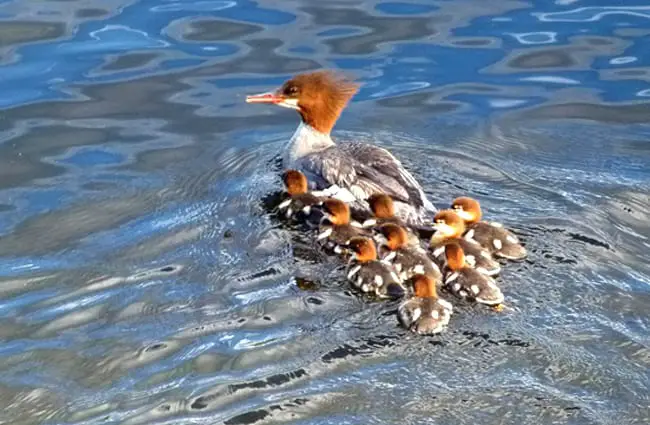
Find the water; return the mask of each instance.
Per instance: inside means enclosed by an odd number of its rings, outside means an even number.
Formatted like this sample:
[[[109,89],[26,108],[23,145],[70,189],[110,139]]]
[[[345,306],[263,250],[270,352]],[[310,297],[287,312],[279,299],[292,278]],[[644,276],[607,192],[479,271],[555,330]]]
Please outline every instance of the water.
[[[0,2],[0,317],[0,422],[10,424],[244,424],[497,423],[646,424],[650,417],[649,258],[650,212],[650,61],[645,47],[650,30],[648,2],[540,1],[313,2],[309,1],[11,1]],[[298,122],[291,110],[244,104],[244,95],[270,89],[297,72],[326,67],[344,69],[365,83],[334,131],[338,139],[361,138],[391,149],[415,172],[438,207],[463,193],[479,197],[490,218],[506,221],[525,241],[531,254],[527,262],[505,266],[501,280],[510,310],[499,314],[459,303],[448,332],[433,338],[414,337],[396,326],[394,303],[370,303],[347,290],[336,261],[312,250],[308,239],[276,222],[259,201],[280,187],[273,159]]]

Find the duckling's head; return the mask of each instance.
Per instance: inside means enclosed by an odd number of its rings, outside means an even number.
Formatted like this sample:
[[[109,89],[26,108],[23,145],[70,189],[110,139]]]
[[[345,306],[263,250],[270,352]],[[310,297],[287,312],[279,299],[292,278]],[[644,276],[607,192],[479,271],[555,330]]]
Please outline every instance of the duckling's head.
[[[465,257],[464,252],[461,246],[457,242],[453,242],[445,245],[445,254],[447,262],[447,266],[453,271],[457,271],[465,267]]]
[[[447,209],[438,212],[434,217],[434,225],[436,232],[432,237],[432,242],[439,240],[460,237],[464,232],[466,228],[463,219],[456,214],[453,210]]]
[[[482,213],[480,205],[478,201],[472,198],[468,197],[459,197],[453,200],[451,207],[456,213],[459,216],[467,223],[474,223],[479,221],[482,217]]]
[[[360,262],[367,262],[372,261],[377,259],[377,254],[376,247],[373,241],[366,237],[357,236],[350,239],[348,246],[349,249],[352,253],[352,258]]]
[[[379,194],[374,194],[369,197],[368,200],[369,205],[375,217],[381,219],[392,218],[394,215],[394,207],[392,198],[386,194],[381,193]]]
[[[397,250],[402,248],[406,246],[408,242],[408,235],[406,231],[403,227],[393,223],[386,223],[378,227],[379,232],[386,238],[386,242],[384,244],[391,250]]]
[[[322,207],[325,213],[327,218],[332,224],[337,225],[344,225],[349,224],[350,220],[350,210],[348,205],[341,200],[331,198],[333,199],[328,199],[323,202]]]
[[[414,287],[415,296],[423,298],[437,298],[436,281],[430,276],[422,274],[417,274],[412,277],[412,280]]]
[[[297,195],[306,193],[308,190],[308,182],[306,176],[298,170],[291,169],[286,171],[283,175],[283,180],[286,187],[287,192],[291,195]]]

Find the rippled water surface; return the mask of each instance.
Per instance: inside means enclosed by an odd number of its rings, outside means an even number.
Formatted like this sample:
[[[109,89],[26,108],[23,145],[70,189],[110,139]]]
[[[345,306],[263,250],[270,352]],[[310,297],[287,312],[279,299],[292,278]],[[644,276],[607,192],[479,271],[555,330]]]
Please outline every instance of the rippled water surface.
[[[465,424],[647,424],[650,420],[650,55],[650,8],[647,1],[347,1],[220,1],[104,0],[44,1],[4,0],[0,10],[0,424],[280,424],[460,423]],[[345,69],[365,84],[334,130],[339,140],[360,138],[393,150],[416,175],[439,207],[462,193],[479,197],[490,218],[507,222],[526,242],[531,258],[505,267],[500,280],[510,308],[501,314],[459,303],[448,332],[436,337],[415,337],[396,325],[394,303],[369,302],[348,291],[337,261],[313,250],[309,239],[275,221],[260,201],[280,187],[274,159],[298,123],[292,110],[244,104],[244,95],[270,89],[297,72],[327,67]]]

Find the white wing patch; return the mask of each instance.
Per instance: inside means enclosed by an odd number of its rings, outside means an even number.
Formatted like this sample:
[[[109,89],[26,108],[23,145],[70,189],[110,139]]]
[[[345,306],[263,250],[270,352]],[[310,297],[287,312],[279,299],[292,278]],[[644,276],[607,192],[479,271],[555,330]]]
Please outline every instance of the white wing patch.
[[[328,228],[322,232],[317,236],[317,240],[321,240],[326,238],[330,236],[332,234],[333,230],[333,228]]]
[[[452,304],[447,301],[443,299],[438,299],[438,303],[443,306],[446,310],[453,311],[453,307]]]
[[[484,250],[481,250],[480,255],[484,258],[490,260],[492,260],[492,256],[491,255],[488,251]]]
[[[278,205],[279,210],[280,209],[283,209],[287,207],[291,204],[292,200],[293,199],[289,198]]]
[[[352,279],[353,276],[357,273],[358,273],[361,268],[361,265],[357,265],[350,269],[350,270],[347,276],[348,279]]]
[[[490,222],[490,225],[494,227],[501,228],[504,226],[501,223],[497,222]]]
[[[444,245],[439,247],[435,249],[434,248],[433,254],[435,257],[439,257],[445,250],[445,246]]]
[[[367,219],[367,220],[363,222],[362,226],[365,227],[369,227],[373,226],[377,224],[377,220],[375,219]]]
[[[512,244],[516,244],[520,242],[519,241],[514,235],[508,235],[506,238],[506,240]]]
[[[302,210],[304,214],[309,215],[311,212],[311,206],[305,206]]]
[[[469,232],[468,230],[464,236],[465,239],[469,240],[473,240],[475,232],[475,230],[474,229],[470,229]]]
[[[413,310],[412,320],[415,321],[417,321],[421,315],[422,312],[420,308],[417,308]]]
[[[419,264],[415,266],[413,270],[415,274],[424,274],[425,270],[424,266],[421,264]]]
[[[475,285],[471,285],[470,290],[471,288],[472,293],[476,295],[477,294],[481,291],[480,290],[479,286],[474,284]]]
[[[396,252],[394,251],[392,251],[384,257],[384,260],[388,262],[393,261],[396,256]]]
[[[474,255],[467,255],[465,258],[466,262],[472,267],[475,267],[476,263],[476,259]]]
[[[374,278],[375,285],[378,287],[380,287],[384,284],[383,279],[380,275],[376,275]]]
[[[431,317],[436,320],[439,319],[439,312],[437,310],[433,310],[431,313]]]
[[[502,249],[502,241],[499,239],[494,239],[493,242],[493,246],[498,250]]]
[[[452,274],[448,276],[445,280],[445,283],[449,284],[450,283],[454,281],[459,277],[459,273],[457,272],[453,272]]]

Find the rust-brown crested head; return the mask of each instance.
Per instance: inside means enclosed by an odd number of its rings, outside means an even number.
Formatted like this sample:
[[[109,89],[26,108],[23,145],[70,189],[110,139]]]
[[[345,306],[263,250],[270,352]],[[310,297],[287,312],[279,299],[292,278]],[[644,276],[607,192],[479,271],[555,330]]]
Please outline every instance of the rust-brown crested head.
[[[448,238],[459,237],[463,234],[466,228],[464,220],[453,210],[447,209],[438,212],[434,217],[434,225],[437,231],[436,232]]]
[[[467,223],[473,223],[477,222],[481,219],[482,215],[480,204],[478,201],[470,197],[458,197],[452,201],[451,208]]]
[[[368,200],[369,205],[375,217],[382,219],[393,218],[395,213],[394,208],[393,199],[389,195],[382,193],[378,194],[374,194],[369,197]]]
[[[377,259],[377,253],[375,244],[372,239],[365,237],[357,236],[350,239],[348,246],[349,250],[353,253],[357,261],[362,262],[366,262],[373,261]]]
[[[447,266],[453,271],[457,271],[465,267],[465,257],[464,252],[461,246],[458,243],[454,242],[446,245],[445,248],[445,254],[447,262]]]
[[[344,202],[340,200],[331,198],[324,201],[322,205],[323,210],[327,215],[331,223],[335,225],[345,225],[350,223],[350,210],[348,205]]]
[[[306,193],[308,190],[308,182],[306,176],[298,170],[290,169],[285,171],[283,175],[283,179],[287,192],[291,195],[297,195]]]
[[[397,224],[391,223],[386,223],[378,227],[379,232],[387,239],[385,245],[391,250],[396,250],[400,249],[404,247],[408,244],[408,235],[405,229]]]
[[[256,95],[247,96],[246,101],[250,103],[261,103],[274,104],[296,110],[301,115],[303,122],[321,133],[329,134],[341,113],[351,99],[358,92],[359,84],[352,81],[342,74],[331,70],[320,70],[299,74],[286,81],[279,89],[272,93],[264,93]]]
[[[423,298],[436,298],[437,294],[436,283],[434,279],[430,276],[422,274],[417,274],[412,277],[412,284],[413,282],[415,296]]]

